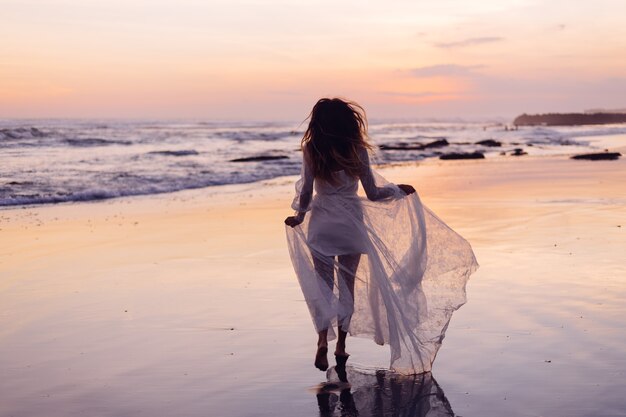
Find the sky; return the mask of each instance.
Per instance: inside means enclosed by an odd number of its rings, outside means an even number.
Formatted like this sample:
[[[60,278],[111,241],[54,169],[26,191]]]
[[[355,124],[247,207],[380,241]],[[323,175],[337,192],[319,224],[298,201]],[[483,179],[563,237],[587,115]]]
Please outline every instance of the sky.
[[[371,119],[390,119],[512,117],[525,112],[582,111],[592,108],[626,109],[626,1],[622,0],[474,0],[344,0],[309,0],[0,0],[0,118],[62,117],[73,118],[187,118],[253,120],[302,120],[319,97],[340,96],[362,103]]]

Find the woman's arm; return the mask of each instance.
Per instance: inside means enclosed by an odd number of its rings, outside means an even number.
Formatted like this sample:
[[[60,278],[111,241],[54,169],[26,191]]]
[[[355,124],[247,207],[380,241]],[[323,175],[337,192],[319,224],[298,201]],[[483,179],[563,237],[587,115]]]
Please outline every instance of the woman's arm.
[[[391,183],[379,188],[376,184],[373,172],[371,167],[367,150],[364,148],[358,153],[362,164],[361,172],[359,176],[368,199],[374,201],[380,200],[397,195],[398,191],[401,190],[407,195],[415,192],[415,190],[412,186],[403,184],[396,185]]]
[[[304,151],[303,153],[303,162],[302,183],[302,187],[300,191],[300,196],[298,208],[298,213],[296,217],[304,219],[305,213],[309,210],[309,206],[312,200],[314,179],[313,171],[308,157]]]
[[[301,178],[298,183],[297,187],[299,194],[294,201],[293,207],[298,213],[294,216],[290,216],[285,219],[285,223],[289,226],[294,227],[302,223],[304,220],[305,215],[308,210],[312,199],[314,179],[313,171],[305,151],[304,153],[303,158],[303,164]]]

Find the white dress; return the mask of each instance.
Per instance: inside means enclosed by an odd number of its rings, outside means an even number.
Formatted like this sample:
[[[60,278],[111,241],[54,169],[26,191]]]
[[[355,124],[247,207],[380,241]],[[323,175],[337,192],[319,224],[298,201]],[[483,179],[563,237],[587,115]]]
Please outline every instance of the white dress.
[[[296,186],[296,196],[291,207],[305,220],[295,228],[285,227],[292,262],[317,332],[328,328],[329,341],[336,337],[332,326],[338,326],[352,335],[372,338],[378,344],[389,344],[391,349],[390,369],[407,374],[416,374],[429,371],[443,339],[452,313],[466,302],[465,287],[468,278],[478,267],[470,245],[421,203],[417,193],[408,196],[394,184],[388,183],[371,169],[367,153],[364,149],[360,155],[363,162],[359,178],[351,177],[343,171],[335,172],[336,184],[314,179],[308,163],[303,163],[302,175]],[[367,197],[358,196],[359,179]]]

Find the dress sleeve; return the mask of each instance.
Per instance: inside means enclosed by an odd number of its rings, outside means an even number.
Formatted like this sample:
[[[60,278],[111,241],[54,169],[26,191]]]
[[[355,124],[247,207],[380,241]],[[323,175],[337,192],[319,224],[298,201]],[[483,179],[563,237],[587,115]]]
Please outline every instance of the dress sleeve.
[[[405,193],[396,185],[392,183],[388,183],[380,187],[376,184],[376,180],[370,164],[368,151],[364,148],[359,151],[359,157],[361,161],[361,172],[359,176],[367,197],[369,200],[376,201],[391,198],[401,198],[405,196]]]
[[[304,217],[306,212],[309,211],[313,193],[314,176],[313,171],[307,156],[303,152],[303,160],[301,172],[301,178],[296,183],[296,194],[291,206],[296,212],[296,217],[302,220]]]

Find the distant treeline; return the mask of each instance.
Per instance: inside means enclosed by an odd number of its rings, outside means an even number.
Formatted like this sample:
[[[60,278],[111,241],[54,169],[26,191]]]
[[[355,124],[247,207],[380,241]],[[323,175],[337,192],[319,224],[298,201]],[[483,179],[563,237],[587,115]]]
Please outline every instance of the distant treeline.
[[[552,126],[560,125],[564,126],[583,125],[611,124],[618,123],[626,123],[626,113],[550,113],[546,114],[541,114],[533,115],[523,114],[515,118],[513,124],[519,126],[547,125]]]

